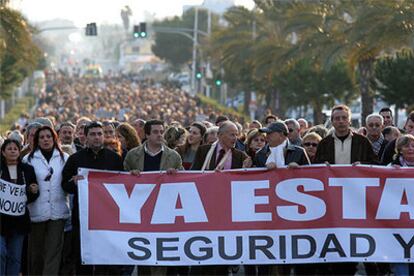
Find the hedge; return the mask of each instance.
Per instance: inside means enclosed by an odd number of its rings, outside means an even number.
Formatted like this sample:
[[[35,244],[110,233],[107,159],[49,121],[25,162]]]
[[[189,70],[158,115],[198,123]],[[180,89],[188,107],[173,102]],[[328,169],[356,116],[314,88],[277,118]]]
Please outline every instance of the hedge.
[[[22,98],[18,99],[16,105],[6,114],[4,119],[0,121],[0,134],[4,135],[10,128],[19,118],[21,114],[25,112],[29,112],[31,107],[35,104],[35,100],[33,96],[27,96]]]

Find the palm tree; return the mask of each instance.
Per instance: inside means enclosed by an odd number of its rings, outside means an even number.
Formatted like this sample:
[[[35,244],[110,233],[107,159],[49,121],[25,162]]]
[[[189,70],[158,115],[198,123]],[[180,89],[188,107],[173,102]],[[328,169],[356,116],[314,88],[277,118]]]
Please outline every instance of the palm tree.
[[[244,111],[247,112],[247,106],[249,102],[250,91],[252,90],[254,81],[252,66],[254,50],[254,41],[253,28],[256,18],[255,11],[250,11],[243,7],[232,7],[223,15],[224,19],[227,23],[227,27],[222,27],[214,32],[210,41],[205,50],[211,57],[218,67],[222,67],[225,72],[225,77],[226,81],[231,83],[235,86],[245,91],[245,106]]]
[[[362,123],[367,115],[373,112],[373,104],[374,94],[370,86],[374,76],[374,61],[388,51],[394,51],[404,47],[409,47],[414,31],[414,5],[411,0],[389,1],[385,0],[347,1],[336,1],[324,0],[308,2],[299,0],[291,3],[285,11],[287,23],[285,29],[286,33],[295,32],[299,38],[299,43],[291,48],[279,61],[284,62],[309,57],[319,60],[323,66],[328,68],[344,57],[347,62],[360,91],[362,106]],[[280,3],[276,1],[266,1],[267,7],[275,9]]]

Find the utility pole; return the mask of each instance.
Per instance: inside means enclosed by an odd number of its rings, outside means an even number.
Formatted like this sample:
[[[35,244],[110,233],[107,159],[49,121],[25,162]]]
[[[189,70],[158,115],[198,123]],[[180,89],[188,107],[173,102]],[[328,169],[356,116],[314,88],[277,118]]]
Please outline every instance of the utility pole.
[[[192,61],[191,80],[191,90],[193,97],[196,93],[196,78],[195,74],[196,70],[197,48],[198,44],[198,7],[195,7],[194,25],[193,36],[193,48]]]
[[[210,40],[211,34],[211,11],[212,10],[208,9],[207,30],[208,36]],[[208,61],[207,62],[205,78],[210,78],[212,77],[211,72],[210,57],[208,57]],[[211,87],[208,83],[206,86],[206,96],[209,97],[211,96]]]

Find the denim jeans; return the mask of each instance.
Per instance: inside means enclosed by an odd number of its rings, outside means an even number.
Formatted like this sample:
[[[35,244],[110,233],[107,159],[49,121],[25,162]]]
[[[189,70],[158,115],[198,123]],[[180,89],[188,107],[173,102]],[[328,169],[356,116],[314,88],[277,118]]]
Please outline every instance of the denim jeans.
[[[409,272],[409,263],[395,263],[391,264],[391,269],[395,276],[403,276],[410,275]]]
[[[21,234],[16,234],[14,233],[6,237],[0,235],[0,275],[19,275],[21,267],[21,260],[23,244],[25,235]]]

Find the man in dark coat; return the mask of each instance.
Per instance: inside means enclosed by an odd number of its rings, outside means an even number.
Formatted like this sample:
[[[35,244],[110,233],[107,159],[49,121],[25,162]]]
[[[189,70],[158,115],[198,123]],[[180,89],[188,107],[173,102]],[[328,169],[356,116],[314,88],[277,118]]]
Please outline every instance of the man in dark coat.
[[[203,145],[198,148],[192,165],[191,170],[196,170],[235,169],[243,167],[243,163],[248,156],[243,152],[234,148],[237,140],[238,132],[237,126],[232,121],[227,121],[222,123],[218,131],[218,141],[211,145]]]
[[[348,106],[344,105],[338,105],[333,107],[331,114],[331,121],[334,129],[331,134],[330,134],[320,141],[317,150],[314,163],[345,164],[378,164],[378,159],[373,150],[370,142],[366,137],[352,132],[350,128],[351,122],[351,112]],[[326,275],[336,275],[340,274],[345,275],[355,275],[357,268],[357,263],[332,263],[328,265],[323,264],[321,267]]]
[[[291,144],[288,138],[288,127],[284,122],[280,121],[272,122],[268,127],[262,128],[258,131],[262,132],[267,133],[267,138],[268,144],[256,154],[252,164],[257,167],[267,167],[272,168],[272,160],[269,160],[269,155],[271,159],[272,158],[271,154],[273,149],[277,147],[282,146],[283,152],[283,158],[284,160],[283,165],[288,165],[294,163],[298,165],[309,165],[310,162],[305,150],[301,147]],[[277,164],[275,163],[275,164],[277,168]]]
[[[85,127],[85,131],[87,147],[77,152],[69,157],[62,172],[62,189],[66,192],[74,195],[72,219],[73,231],[73,237],[74,257],[76,261],[76,275],[93,275],[93,266],[81,265],[80,236],[80,232],[78,198],[77,188],[78,182],[83,177],[78,175],[78,168],[87,168],[104,170],[123,171],[123,165],[122,158],[114,152],[108,149],[104,148],[104,137],[102,124],[97,122],[93,122]],[[107,266],[101,266],[96,269],[95,273],[102,274],[118,274],[115,268]]]
[[[351,110],[345,105],[337,105],[332,109],[331,118],[332,124],[334,128],[333,132],[320,141],[317,150],[314,163],[345,164],[378,164],[378,159],[373,150],[370,141],[365,137],[351,131],[350,127],[351,121]]]
[[[247,154],[235,148],[238,135],[238,128],[232,121],[225,121],[220,126],[218,132],[218,141],[210,145],[204,145],[199,147],[197,151],[192,165],[191,170],[221,170],[242,168],[245,162],[248,157]],[[228,275],[229,266],[221,265],[215,266],[195,266],[191,268],[191,275]]]

